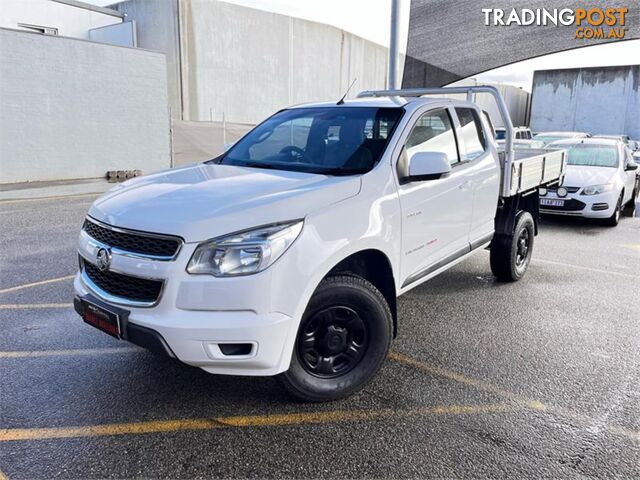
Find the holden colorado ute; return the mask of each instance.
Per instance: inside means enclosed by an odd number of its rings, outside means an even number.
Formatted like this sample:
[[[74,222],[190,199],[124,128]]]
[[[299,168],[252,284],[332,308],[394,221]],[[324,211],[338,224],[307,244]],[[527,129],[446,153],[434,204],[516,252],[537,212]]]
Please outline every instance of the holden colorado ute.
[[[109,334],[216,374],[277,376],[289,392],[307,401],[324,401],[346,396],[363,387],[379,370],[403,321],[397,315],[396,298],[484,248],[489,248],[492,273],[503,282],[521,279],[530,263],[537,227],[539,188],[559,184],[565,168],[565,151],[513,151],[513,128],[503,99],[493,87],[471,87],[363,92],[354,100],[303,105],[281,110],[253,129],[222,155],[204,163],[132,179],[114,187],[91,206],[79,236],[79,272],[75,279],[75,308],[85,321]],[[504,151],[498,153],[492,128],[474,101],[477,92],[494,96],[507,131]],[[466,101],[436,96],[445,94],[467,94]]]

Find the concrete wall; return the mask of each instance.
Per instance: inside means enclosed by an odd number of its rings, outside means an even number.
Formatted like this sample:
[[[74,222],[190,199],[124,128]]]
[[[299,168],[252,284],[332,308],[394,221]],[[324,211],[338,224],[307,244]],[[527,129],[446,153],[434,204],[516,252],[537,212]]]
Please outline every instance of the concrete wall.
[[[0,149],[0,183],[98,177],[113,169],[141,169],[146,173],[170,167],[170,137],[166,82],[166,64],[163,55],[142,50],[111,46],[73,39],[0,29]]]
[[[115,11],[109,13],[110,10],[79,2],[46,0],[1,0],[0,17],[0,27],[15,29],[20,29],[19,23],[58,28],[58,35],[85,39],[89,39],[89,30],[122,22],[122,17]]]
[[[231,4],[216,0],[130,0],[113,6],[138,23],[138,46],[163,52],[167,55],[169,88],[173,118],[191,121],[221,121],[224,114],[227,121],[254,124],[281,108],[301,102],[339,99],[353,79],[358,78],[349,96],[354,96],[360,90],[385,87],[388,49],[331,26]]]
[[[166,57],[167,67],[166,75],[169,97],[169,104],[173,118],[181,119],[181,99],[180,60],[179,44],[178,0],[128,0],[109,7],[127,15],[127,20],[132,20],[136,22],[137,40],[138,47],[164,53]]]
[[[310,101],[339,99],[353,79],[357,78],[352,95],[363,89],[384,88],[386,83],[387,49],[331,26],[217,1],[203,0],[182,0],[180,14],[183,39],[183,70],[189,77],[183,86],[185,98],[185,119],[201,121],[208,120],[221,120],[223,111],[228,122],[257,123],[284,106]]]
[[[634,138],[640,138],[640,65],[630,66],[586,68],[538,71],[534,72],[531,112],[531,126],[534,131],[555,131],[562,130],[590,132],[594,134],[626,134]]]

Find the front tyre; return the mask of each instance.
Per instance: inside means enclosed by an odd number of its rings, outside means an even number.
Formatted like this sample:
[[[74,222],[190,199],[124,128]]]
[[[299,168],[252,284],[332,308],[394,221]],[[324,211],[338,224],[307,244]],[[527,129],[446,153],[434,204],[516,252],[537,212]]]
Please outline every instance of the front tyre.
[[[615,210],[611,216],[603,221],[604,226],[614,227],[618,225],[620,219],[622,208],[623,196],[622,192],[616,204]]]
[[[280,382],[293,396],[306,401],[318,402],[339,399],[353,394],[369,382],[380,369],[388,353],[392,337],[393,320],[389,307],[383,295],[369,282],[362,278],[348,275],[336,275],[324,279],[314,293],[305,311],[298,332],[289,370],[277,376]]]
[[[510,282],[520,280],[525,274],[530,262],[533,250],[535,230],[535,226],[533,218],[529,212],[521,211],[517,216],[513,233],[509,235],[496,235],[491,243],[490,256],[490,261],[492,273],[501,281]]]

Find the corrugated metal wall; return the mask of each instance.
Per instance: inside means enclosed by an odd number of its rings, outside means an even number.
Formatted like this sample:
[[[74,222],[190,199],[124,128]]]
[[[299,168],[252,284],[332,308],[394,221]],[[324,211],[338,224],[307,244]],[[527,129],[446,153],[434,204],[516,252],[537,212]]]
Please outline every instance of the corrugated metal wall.
[[[640,65],[536,71],[534,75],[531,111],[531,127],[536,131],[583,131],[595,134],[626,134],[635,139],[640,138]]]

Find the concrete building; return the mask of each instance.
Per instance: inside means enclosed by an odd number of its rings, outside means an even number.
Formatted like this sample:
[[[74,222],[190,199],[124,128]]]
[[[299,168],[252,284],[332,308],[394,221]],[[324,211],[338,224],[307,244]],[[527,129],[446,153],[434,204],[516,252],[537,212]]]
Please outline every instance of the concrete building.
[[[138,43],[140,47],[163,52],[167,55],[169,95],[173,119],[190,121],[221,121],[224,113],[226,121],[255,124],[282,107],[308,101],[339,99],[353,80],[357,79],[351,94],[355,95],[360,90],[385,87],[388,62],[388,49],[332,26],[213,0],[166,0],[162,1],[130,0],[112,6],[138,24]]]
[[[142,169],[145,173],[168,168],[171,160],[169,111],[166,81],[166,64],[164,54],[89,41],[93,30],[122,25],[123,14],[68,0],[3,0],[0,12],[0,162],[0,183],[78,179],[103,177],[108,170]]]
[[[137,25],[138,47],[165,53],[167,63],[167,78],[172,124],[174,164],[182,164],[207,159],[222,152],[225,143],[232,143],[254,125],[281,108],[304,102],[338,99],[345,93],[352,81],[356,80],[349,96],[355,96],[360,90],[386,88],[389,49],[332,26],[215,0],[128,0],[111,6]],[[402,72],[403,56],[399,56],[399,65]]]
[[[595,134],[625,134],[633,138],[640,138],[640,65],[548,70],[534,72],[531,110],[531,128],[535,131],[583,131]]]
[[[2,0],[2,8],[0,12],[0,28],[16,29],[49,35],[56,35],[119,45],[124,46],[136,46],[135,31],[135,24],[125,20],[123,14],[114,10],[93,5],[75,0]]]

